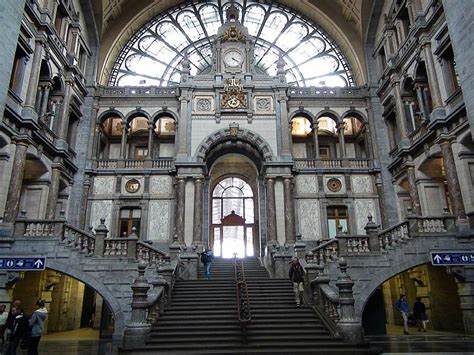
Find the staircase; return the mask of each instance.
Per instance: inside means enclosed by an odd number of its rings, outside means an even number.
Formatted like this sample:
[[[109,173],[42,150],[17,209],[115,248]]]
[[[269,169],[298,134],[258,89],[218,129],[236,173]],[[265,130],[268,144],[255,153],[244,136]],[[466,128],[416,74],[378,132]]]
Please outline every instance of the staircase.
[[[136,354],[225,354],[248,353],[271,354],[280,353],[284,354],[325,352],[352,353],[368,353],[365,348],[358,349],[353,345],[343,343],[340,338],[332,337],[323,324],[316,316],[310,307],[296,308],[291,282],[285,279],[271,279],[255,257],[244,260],[252,318],[247,327],[246,336],[244,336],[237,318],[236,288],[234,278],[234,260],[216,259],[212,263],[211,280],[206,280],[202,269],[197,280],[180,280],[176,282],[173,292],[171,304],[153,327],[144,347],[126,352]]]

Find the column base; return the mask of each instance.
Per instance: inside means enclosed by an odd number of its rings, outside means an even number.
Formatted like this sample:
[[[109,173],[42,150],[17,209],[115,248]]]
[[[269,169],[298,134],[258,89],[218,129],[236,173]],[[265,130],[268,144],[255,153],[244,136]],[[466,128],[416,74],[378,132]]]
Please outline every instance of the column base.
[[[23,120],[28,121],[38,122],[38,113],[31,107],[24,107],[21,112],[21,116]]]
[[[344,342],[354,344],[361,344],[365,343],[364,334],[363,328],[361,323],[356,321],[351,322],[338,322],[337,325],[343,335]]]
[[[134,348],[141,347],[145,345],[145,341],[151,329],[151,326],[147,324],[132,324],[126,327],[124,334],[123,341],[123,348],[127,349],[128,348]]]
[[[430,122],[433,122],[439,120],[444,120],[442,119],[446,118],[446,110],[442,107],[436,107],[438,108],[434,108],[430,115]]]

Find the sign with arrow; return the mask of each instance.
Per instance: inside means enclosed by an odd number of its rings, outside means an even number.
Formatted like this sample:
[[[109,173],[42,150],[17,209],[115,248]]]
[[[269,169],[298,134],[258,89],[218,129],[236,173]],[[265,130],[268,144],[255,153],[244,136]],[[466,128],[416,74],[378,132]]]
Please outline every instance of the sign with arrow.
[[[45,270],[46,264],[46,258],[40,258],[34,257],[36,258],[0,258],[0,269],[12,270],[35,271],[41,271]]]
[[[461,265],[474,265],[474,251],[470,252],[431,252],[431,261],[432,265],[437,266]]]

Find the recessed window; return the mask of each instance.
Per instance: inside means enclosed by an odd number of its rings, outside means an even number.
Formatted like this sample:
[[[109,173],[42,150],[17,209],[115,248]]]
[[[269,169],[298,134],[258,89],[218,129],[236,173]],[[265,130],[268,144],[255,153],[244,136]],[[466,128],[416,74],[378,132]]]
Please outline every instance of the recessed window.
[[[347,233],[348,231],[348,218],[347,207],[341,206],[328,207],[327,211],[328,221],[328,238],[334,238],[337,234],[340,226],[342,228],[342,232]]]
[[[129,236],[132,232],[132,228],[135,227],[136,229],[136,234],[140,236],[140,230],[141,210],[137,208],[125,208],[120,210],[119,232],[119,236],[122,237]]]

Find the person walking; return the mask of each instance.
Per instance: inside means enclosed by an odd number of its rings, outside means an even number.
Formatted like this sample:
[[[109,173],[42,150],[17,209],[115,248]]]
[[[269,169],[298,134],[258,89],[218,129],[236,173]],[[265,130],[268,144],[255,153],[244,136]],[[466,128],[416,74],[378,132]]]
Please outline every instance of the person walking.
[[[16,311],[11,334],[10,335],[10,339],[6,348],[5,355],[16,355],[17,348],[21,341],[28,344],[29,330],[28,320],[24,313],[23,309],[15,309]]]
[[[302,302],[302,298],[304,290],[304,270],[297,257],[294,257],[291,262],[291,265],[289,271],[289,278],[293,284],[293,288],[295,295],[295,300],[298,308]]]
[[[426,308],[425,304],[421,301],[421,297],[417,297],[416,301],[413,306],[413,316],[417,324],[418,331],[421,331],[421,327],[422,327],[424,332],[426,332],[426,324],[428,320],[426,313]]]
[[[6,322],[8,317],[8,313],[10,312],[6,312],[6,306],[5,304],[1,304],[0,307],[0,340],[3,346],[4,344],[4,334],[6,326]]]
[[[39,300],[36,302],[37,310],[33,314],[29,320],[29,325],[31,329],[31,335],[29,340],[28,351],[28,355],[38,355],[38,347],[40,339],[43,334],[44,330],[44,323],[47,318],[48,312],[45,307],[45,303],[44,300]]]
[[[395,306],[396,310],[397,310],[401,313],[403,320],[404,334],[408,335],[409,334],[408,329],[408,318],[410,313],[410,309],[408,303],[406,295],[402,294],[397,302]]]
[[[5,338],[5,349],[9,349],[9,344],[11,340],[11,335],[13,331],[14,323],[16,317],[20,309],[21,304],[21,300],[14,300],[11,305],[8,313],[7,318],[5,325],[5,334],[4,332]]]
[[[210,279],[211,265],[212,261],[214,257],[212,251],[208,248],[206,248],[204,252],[201,253],[200,258],[201,261],[204,265],[205,275],[208,280]]]

